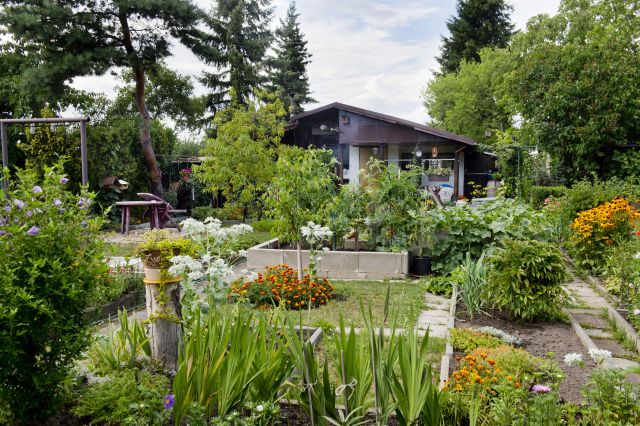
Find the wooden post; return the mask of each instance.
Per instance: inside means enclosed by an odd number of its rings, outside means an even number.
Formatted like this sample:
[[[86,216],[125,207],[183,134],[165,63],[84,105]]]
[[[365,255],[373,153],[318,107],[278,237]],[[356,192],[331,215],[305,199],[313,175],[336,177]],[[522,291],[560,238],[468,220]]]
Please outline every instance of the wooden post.
[[[4,123],[0,123],[0,133],[2,156],[2,168],[9,168],[8,144],[7,137],[7,125]],[[9,186],[9,183],[7,179],[3,177],[3,187],[5,194],[5,198],[9,196],[8,190]]]
[[[80,121],[80,132],[81,164],[81,181],[83,186],[88,185],[88,161],[87,142],[86,121]]]
[[[162,284],[154,284],[146,283],[146,301],[147,313],[149,317],[149,334],[151,347],[152,357],[161,361],[168,371],[177,371],[178,367],[178,355],[179,347],[182,343],[181,307],[180,306],[180,286],[179,282]]]
[[[166,269],[160,267],[161,257],[159,253],[149,253],[145,260],[145,269],[146,305],[149,324],[149,333],[152,357],[161,361],[168,371],[177,371],[178,365],[178,356],[179,348],[182,343],[182,320],[180,300],[180,279],[176,277],[169,277]]]

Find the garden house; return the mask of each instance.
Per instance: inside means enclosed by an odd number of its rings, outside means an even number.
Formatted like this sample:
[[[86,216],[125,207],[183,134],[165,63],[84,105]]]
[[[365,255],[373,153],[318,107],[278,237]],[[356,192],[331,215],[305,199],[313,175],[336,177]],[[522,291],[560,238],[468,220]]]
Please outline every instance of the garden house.
[[[371,157],[376,158],[388,164],[394,163],[404,168],[413,163],[422,165],[424,172],[421,182],[422,187],[436,185],[450,188],[454,199],[461,195],[469,195],[470,188],[467,182],[471,181],[486,187],[490,177],[490,173],[494,166],[494,157],[489,154],[477,151],[476,143],[473,139],[396,117],[335,102],[318,108],[291,116],[282,142],[306,148],[310,146],[332,150],[338,162],[336,173],[345,182],[358,182],[359,170],[363,169]]]

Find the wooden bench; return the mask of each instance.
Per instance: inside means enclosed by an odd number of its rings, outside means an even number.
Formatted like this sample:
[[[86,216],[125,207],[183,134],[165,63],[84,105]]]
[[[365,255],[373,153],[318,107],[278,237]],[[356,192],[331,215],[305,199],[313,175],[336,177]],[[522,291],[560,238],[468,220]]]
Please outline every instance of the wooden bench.
[[[170,204],[161,198],[153,194],[147,193],[138,193],[137,195],[147,202],[153,201],[158,202],[162,204],[158,209],[157,213],[160,221],[156,221],[159,228],[164,228],[167,223],[171,222],[178,230],[180,233],[180,228],[178,223],[174,221],[172,216],[178,213],[186,213],[187,210],[178,209],[174,209]],[[144,214],[146,216],[151,216],[155,213],[150,210],[146,210]]]

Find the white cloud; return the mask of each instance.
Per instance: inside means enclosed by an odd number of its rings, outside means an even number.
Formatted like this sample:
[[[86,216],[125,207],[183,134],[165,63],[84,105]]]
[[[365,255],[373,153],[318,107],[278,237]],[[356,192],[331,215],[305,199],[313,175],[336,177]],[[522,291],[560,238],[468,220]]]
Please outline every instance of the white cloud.
[[[427,117],[422,106],[421,93],[437,64],[435,58],[439,53],[440,42],[438,29],[446,30],[444,20],[455,13],[455,1],[442,2],[435,0],[298,0],[297,4],[302,28],[308,42],[308,48],[313,56],[309,69],[310,85],[319,104],[307,106],[311,108],[331,102],[338,101],[424,123]],[[529,18],[540,13],[555,13],[561,0],[511,0],[514,7],[512,18],[518,29],[522,29]],[[197,76],[207,67],[186,48],[177,44],[172,50],[173,56],[167,59],[169,66],[181,73]],[[112,93],[116,82],[108,76],[79,78],[74,83],[75,87]],[[274,0],[276,15],[272,25],[276,26],[288,7],[288,0]],[[195,0],[200,7],[210,10],[213,0]]]

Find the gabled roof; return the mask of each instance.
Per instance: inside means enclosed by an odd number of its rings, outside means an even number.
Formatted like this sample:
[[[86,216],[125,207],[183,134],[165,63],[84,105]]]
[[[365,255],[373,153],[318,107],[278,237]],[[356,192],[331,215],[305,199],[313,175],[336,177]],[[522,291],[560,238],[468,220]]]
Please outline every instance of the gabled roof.
[[[393,124],[409,127],[416,131],[433,135],[463,143],[469,145],[475,145],[478,143],[470,138],[418,123],[392,116],[361,108],[355,107],[337,102],[335,102],[315,109],[297,114],[291,117],[291,121],[295,121],[299,119],[307,117],[332,109],[342,110]]]

